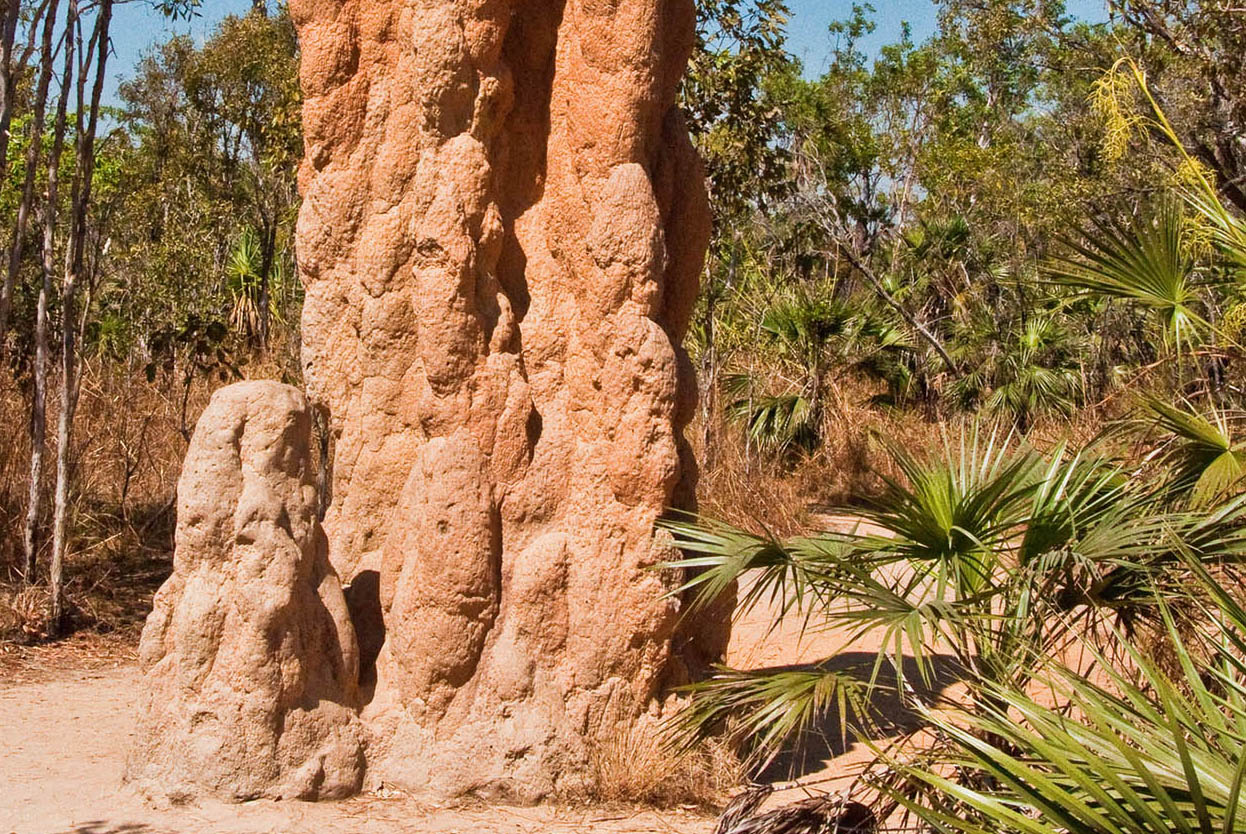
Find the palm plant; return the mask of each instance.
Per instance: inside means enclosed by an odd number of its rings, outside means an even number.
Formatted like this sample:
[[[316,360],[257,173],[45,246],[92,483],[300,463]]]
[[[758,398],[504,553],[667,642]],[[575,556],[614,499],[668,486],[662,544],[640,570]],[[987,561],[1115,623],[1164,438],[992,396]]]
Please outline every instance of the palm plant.
[[[979,340],[967,340],[960,349],[977,357],[976,364],[951,386],[951,392],[965,410],[979,408],[992,415],[1008,418],[1023,432],[1028,430],[1037,416],[1044,413],[1071,414],[1080,399],[1082,386],[1070,337],[1054,314],[1031,315],[1011,329],[997,342],[997,349],[983,351]],[[994,322],[990,321],[990,330],[994,331]]]
[[[259,237],[254,227],[248,226],[241,231],[230,252],[226,268],[226,274],[232,302],[229,320],[232,328],[237,332],[243,332],[251,339],[261,329],[262,278],[262,255]]]
[[[1169,489],[1176,495],[1187,500],[1194,507],[1206,507],[1227,497],[1231,490],[1239,485],[1246,473],[1246,443],[1234,439],[1230,424],[1230,414],[1212,408],[1207,414],[1200,414],[1189,408],[1180,408],[1152,397],[1145,403],[1154,416],[1154,422],[1166,435],[1158,450],[1161,461],[1169,473]]]
[[[286,260],[279,250],[272,255],[265,275],[265,256],[259,234],[253,226],[247,226],[242,229],[229,253],[226,269],[227,284],[231,299],[229,320],[231,328],[253,340],[262,332],[265,320],[270,318],[280,323],[284,323],[281,313],[282,302],[288,303],[291,299],[287,298],[296,289],[288,279]]]
[[[1235,596],[1194,557],[1185,562],[1202,603],[1200,629],[1178,629],[1173,606],[1163,606],[1166,642],[1176,660],[1176,671],[1167,671],[1123,634],[1114,635],[1124,665],[1099,654],[1100,682],[1093,682],[1078,671],[1050,662],[1042,671],[1043,683],[1057,695],[1055,708],[1014,686],[994,689],[996,705],[983,710],[948,712],[927,709],[927,717],[950,748],[920,764],[897,762],[897,770],[916,791],[886,790],[937,832],[976,834],[1016,831],[1037,834],[1074,831],[1122,834],[1229,834],[1246,830],[1246,756],[1242,755],[1246,725],[1246,614]],[[949,765],[961,778],[948,778]]]
[[[851,367],[866,377],[884,383],[886,392],[871,399],[873,405],[899,406],[916,399],[925,379],[918,369],[918,348],[907,328],[893,315],[867,308],[863,312],[859,331],[859,342],[855,346],[856,358]]]
[[[1198,345],[1211,329],[1199,311],[1202,304],[1199,287],[1199,272],[1183,239],[1186,224],[1179,207],[1174,201],[1163,201],[1152,217],[1137,218],[1128,224],[1101,222],[1086,232],[1084,243],[1069,242],[1075,256],[1053,259],[1048,270],[1057,283],[1100,298],[1114,299],[1138,305],[1154,314],[1165,343],[1178,352]]]
[[[845,626],[849,643],[871,631],[884,648],[868,675],[819,665],[796,673],[744,673],[724,668],[690,689],[692,706],[678,718],[677,732],[684,740],[700,738],[730,715],[753,740],[758,759],[774,753],[783,740],[827,710],[838,709],[844,726],[867,727],[871,719],[865,704],[884,664],[890,667],[905,699],[935,678],[935,657],[948,654],[968,676],[971,701],[985,709],[999,709],[999,687],[1024,688],[1035,673],[1033,659],[1057,652],[1067,641],[1120,629],[1130,633],[1158,616],[1156,586],[1180,594],[1181,582],[1156,583],[1189,553],[1209,560],[1238,557],[1246,547],[1238,510],[1190,514],[1172,510],[1135,473],[1089,449],[1073,452],[1062,446],[1043,456],[1000,432],[973,425],[931,462],[886,443],[891,462],[904,478],[885,478],[885,491],[858,513],[881,532],[815,535],[782,541],[712,522],[675,521],[665,524],[691,558],[678,566],[698,570],[679,592],[691,592],[693,608],[708,604],[737,582],[745,589],[738,611],[746,613],[764,600],[776,605],[778,618],[799,613],[808,629]],[[905,658],[915,663],[922,682],[905,680]]]
[[[726,376],[723,389],[733,398],[727,406],[727,413],[730,418],[744,424],[748,439],[759,447],[780,450],[796,447],[808,449],[816,445],[820,435],[815,413],[807,396],[799,392],[768,394],[760,390],[760,385],[751,375],[742,373]]]
[[[820,292],[802,287],[773,301],[764,312],[759,325],[761,332],[776,351],[778,359],[794,378],[788,389],[777,394],[766,393],[750,374],[735,374],[727,379],[727,392],[734,397],[728,407],[728,415],[745,424],[750,439],[763,447],[785,449],[794,445],[811,449],[820,439],[824,395],[823,391],[832,345],[838,339],[850,338],[856,317],[852,309],[833,298],[831,292]]]

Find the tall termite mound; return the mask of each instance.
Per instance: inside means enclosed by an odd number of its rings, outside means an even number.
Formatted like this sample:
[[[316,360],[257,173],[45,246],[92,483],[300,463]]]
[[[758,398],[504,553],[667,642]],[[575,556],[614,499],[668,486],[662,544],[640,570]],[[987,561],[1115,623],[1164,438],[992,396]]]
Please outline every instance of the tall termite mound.
[[[694,0],[290,0],[301,41],[306,140],[297,254],[306,288],[303,357],[311,403],[328,418],[332,468],[324,540],[306,490],[315,471],[307,439],[309,414],[298,393],[282,387],[226,389],[201,421],[182,482],[175,576],[162,592],[144,638],[150,697],[132,764],[133,779],[233,797],[338,795],[359,782],[363,740],[369,777],[424,794],[478,794],[524,800],[584,787],[593,746],[656,717],[663,688],[724,649],[726,625],[681,629],[673,572],[652,569],[678,556],[653,530],[669,506],[692,507],[696,466],[682,432],[695,409],[695,374],[681,345],[694,303],[710,225],[703,176],[674,99],[694,38]]]
[[[345,582],[380,585],[373,613],[358,593],[356,621],[384,622],[384,643],[376,660],[376,694],[364,717],[383,731],[386,778],[439,792],[486,791],[540,795],[581,774],[586,745],[637,720],[687,650],[715,652],[719,633],[698,646],[673,645],[678,614],[654,565],[676,555],[654,539],[654,522],[668,506],[690,503],[696,466],[681,432],[696,408],[694,372],[681,345],[694,303],[710,225],[703,175],[674,100],[695,37],[693,0],[297,0],[290,5],[301,36],[306,141],[298,251],[306,289],[303,358],[311,397],[329,413],[334,447],[331,507],[325,522],[334,564]]]

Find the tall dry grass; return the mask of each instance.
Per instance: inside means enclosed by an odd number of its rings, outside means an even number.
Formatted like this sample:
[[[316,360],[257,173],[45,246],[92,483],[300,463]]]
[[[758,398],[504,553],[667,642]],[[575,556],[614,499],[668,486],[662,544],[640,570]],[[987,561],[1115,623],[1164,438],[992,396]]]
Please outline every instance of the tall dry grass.
[[[755,533],[768,533],[782,537],[807,532],[818,525],[820,516],[832,511],[847,511],[878,494],[887,478],[903,480],[883,441],[918,454],[940,454],[945,444],[956,444],[975,421],[1015,443],[1026,442],[1040,449],[1049,449],[1066,440],[1077,449],[1101,436],[1107,427],[1130,414],[1130,400],[1122,398],[1098,407],[1083,409],[1070,418],[1050,417],[1039,420],[1022,439],[1007,422],[969,413],[935,418],[918,408],[898,409],[876,406],[872,401],[878,390],[865,381],[839,380],[825,414],[821,444],[811,452],[759,448],[747,439],[742,425],[727,418],[720,410],[709,417],[709,432],[703,416],[688,430],[699,461],[706,461],[705,443],[713,444],[712,464],[701,469],[698,493],[699,510],[704,515],[731,523]],[[1125,457],[1136,456],[1137,450],[1108,447],[1108,451]]]
[[[938,447],[945,425],[931,421],[916,411],[878,409],[869,403],[874,391],[866,385],[849,384],[838,389],[835,404],[826,409],[822,433],[823,441],[813,452],[761,448],[747,439],[743,426],[727,418],[721,411],[711,415],[709,432],[702,419],[689,430],[699,460],[706,460],[705,443],[713,443],[712,464],[701,470],[698,497],[700,513],[753,531],[785,536],[808,531],[822,512],[832,507],[850,507],[879,492],[884,483],[880,475],[897,476],[879,438],[886,437],[914,449]]]
[[[13,579],[12,570],[20,564],[23,538],[22,530],[27,506],[27,482],[30,450],[28,397],[7,367],[0,365],[0,580]]]
[[[137,630],[147,612],[153,592],[170,572],[176,485],[191,431],[214,390],[233,380],[215,375],[195,375],[188,384],[182,374],[161,374],[149,381],[142,365],[88,358],[83,364],[81,392],[74,426],[65,585],[72,627]],[[30,587],[22,575],[24,526],[28,503],[30,382],[0,367],[0,638],[34,639],[42,636],[42,589]],[[59,377],[49,374],[48,437],[42,480],[37,583],[46,579],[55,471],[55,425],[59,415]],[[274,351],[275,359],[250,363],[243,369],[250,378],[288,378],[288,356]]]

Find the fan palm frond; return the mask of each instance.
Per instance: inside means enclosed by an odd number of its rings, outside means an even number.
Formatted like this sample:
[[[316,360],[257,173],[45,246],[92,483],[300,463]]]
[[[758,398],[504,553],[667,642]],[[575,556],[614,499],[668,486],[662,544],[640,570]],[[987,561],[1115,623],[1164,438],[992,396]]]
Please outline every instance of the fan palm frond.
[[[686,691],[692,696],[689,704],[668,728],[674,745],[681,748],[694,745],[729,720],[736,722],[735,728],[750,740],[751,756],[755,762],[772,757],[784,741],[835,711],[845,737],[851,726],[862,726],[873,719],[868,695],[876,685],[849,671],[816,666],[808,668],[743,672],[721,667],[706,680],[688,687]]]
[[[808,399],[800,394],[794,393],[771,395],[757,393],[734,400],[727,407],[728,416],[734,420],[744,423],[748,437],[761,447],[780,450],[795,446],[809,447],[815,441],[817,434],[815,417]]]
[[[904,482],[883,475],[885,490],[862,509],[861,515],[886,531],[885,535],[867,540],[868,544],[938,571],[941,578],[954,580],[962,591],[971,595],[980,592],[994,567],[994,556],[1005,541],[1013,536],[1024,518],[1024,507],[1041,461],[1032,451],[1013,449],[1009,438],[994,430],[986,434],[978,423],[962,434],[957,448],[947,445],[943,459],[925,463],[897,444],[884,441],[890,458],[905,477]]]
[[[1188,637],[1166,616],[1168,642],[1177,660],[1178,674],[1166,672],[1122,633],[1115,638],[1131,672],[1096,654],[1102,678],[1099,684],[1068,668],[1048,663],[1040,677],[1055,696],[1056,708],[1016,688],[994,688],[993,706],[953,714],[928,709],[925,716],[954,748],[937,766],[898,764],[914,782],[928,787],[918,802],[911,794],[892,791],[891,796],[940,832],[972,834],[1006,831],[1046,834],[1075,831],[1121,834],[1229,834],[1246,830],[1246,797],[1242,790],[1246,769],[1243,741],[1246,736],[1246,614],[1232,595],[1195,559],[1186,563],[1210,603],[1201,633]],[[958,768],[961,778],[949,778],[947,766]],[[1059,707],[1060,703],[1077,705],[1074,713]]]
[[[1214,409],[1204,415],[1152,398],[1146,401],[1147,408],[1155,415],[1156,424],[1168,435],[1169,440],[1161,459],[1173,472],[1169,487],[1175,492],[1188,496],[1194,506],[1206,506],[1216,499],[1224,497],[1246,477],[1246,444],[1234,441],[1230,430],[1229,415]]]
[[[1160,322],[1165,339],[1177,348],[1197,344],[1211,328],[1198,312],[1200,302],[1195,265],[1182,241],[1184,222],[1176,203],[1168,201],[1161,204],[1154,217],[1138,219],[1129,225],[1102,223],[1086,233],[1084,243],[1069,243],[1077,257],[1055,259],[1048,266],[1049,275],[1058,283],[1090,294],[1137,304],[1153,312]]]

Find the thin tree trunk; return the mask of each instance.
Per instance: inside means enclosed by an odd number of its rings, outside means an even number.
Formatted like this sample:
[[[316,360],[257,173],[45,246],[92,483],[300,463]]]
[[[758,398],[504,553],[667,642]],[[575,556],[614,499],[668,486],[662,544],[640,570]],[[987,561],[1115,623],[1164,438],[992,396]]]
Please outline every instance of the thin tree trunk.
[[[871,269],[855,254],[849,246],[841,246],[840,250],[854,267],[866,278],[880,298],[900,314],[941,358],[952,375],[957,378],[962,376],[961,370],[935,335],[921,323],[893,296],[888,291]]]
[[[277,225],[275,221],[270,223],[265,219],[262,225],[261,260],[259,304],[260,322],[260,346],[263,351],[267,352],[269,348],[270,336],[271,284],[271,276],[275,255]]]
[[[13,295],[23,253],[23,246],[29,223],[29,217],[34,198],[37,173],[40,162],[47,101],[54,68],[54,37],[59,0],[49,0],[44,12],[41,40],[40,69],[33,106],[30,140],[25,159],[25,178],[13,228],[13,234],[9,249],[7,267],[0,290],[0,351],[4,348],[9,328]]]
[[[705,345],[702,357],[702,365],[700,375],[702,420],[702,465],[705,472],[711,471],[715,465],[716,439],[714,429],[715,407],[717,396],[717,359],[715,318],[716,306],[713,294],[715,290],[711,288],[706,305],[704,327]]]
[[[43,217],[42,279],[37,306],[35,337],[34,386],[31,416],[31,461],[29,477],[29,497],[25,529],[26,581],[33,581],[36,567],[37,547],[36,534],[41,506],[40,485],[43,473],[43,450],[46,433],[46,405],[49,340],[48,308],[55,266],[55,235],[59,187],[59,169],[64,147],[68,104],[74,71],[74,39],[68,35],[71,27],[67,24],[64,45],[65,53],[61,89],[56,112],[53,142],[47,165],[47,185]],[[76,8],[72,5],[66,19],[71,20]],[[44,56],[50,61],[51,54]]]
[[[7,158],[13,102],[15,97],[17,69],[14,62],[14,47],[21,8],[21,0],[5,0],[3,16],[0,20],[0,181],[7,177],[8,167]]]
[[[30,428],[31,453],[28,480],[28,500],[24,529],[23,544],[25,561],[24,570],[24,579],[27,584],[33,584],[36,578],[38,545],[37,534],[41,503],[41,486],[46,428],[46,399],[48,352],[48,301],[50,282],[47,276],[47,264],[45,259],[45,276],[38,296],[35,334],[34,387],[32,398]],[[47,230],[49,222],[45,217],[45,244],[49,237]]]
[[[84,272],[88,214],[91,197],[100,106],[109,50],[109,34],[114,0],[101,0],[85,61],[79,72],[78,87],[78,111],[76,117],[76,158],[73,194],[70,250],[62,296],[62,405],[58,427],[57,472],[53,528],[53,548],[50,572],[49,635],[60,636],[64,624],[63,595],[63,575],[67,541],[67,524],[73,423],[80,390],[80,377],[77,356],[77,336],[80,325],[75,309],[76,297]],[[92,53],[96,60],[89,110],[85,127],[83,123],[84,92]],[[77,0],[70,0],[73,16],[77,16]]]

